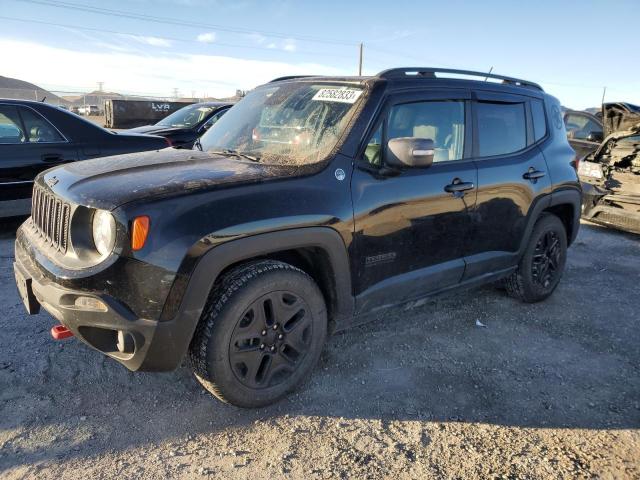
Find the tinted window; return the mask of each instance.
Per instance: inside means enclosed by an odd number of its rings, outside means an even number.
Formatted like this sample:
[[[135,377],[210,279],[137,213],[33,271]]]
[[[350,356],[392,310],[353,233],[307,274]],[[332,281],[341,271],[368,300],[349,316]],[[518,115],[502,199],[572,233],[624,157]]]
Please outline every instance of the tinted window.
[[[544,105],[542,101],[538,100],[531,100],[531,109],[533,121],[534,133],[534,141],[537,142],[546,135],[546,123],[545,118]]]
[[[20,108],[20,114],[24,123],[28,137],[29,142],[38,143],[44,143],[61,142],[65,140],[46,119],[39,114],[28,108]]]
[[[435,148],[434,162],[462,159],[464,144],[464,101],[436,101],[434,102],[424,102],[398,105],[393,107],[390,113],[388,121],[388,139],[403,137],[419,137],[433,140]]]
[[[210,128],[210,127],[218,121],[228,110],[227,108],[216,113],[206,121],[205,126],[206,129]]]
[[[382,123],[378,128],[373,134],[367,143],[367,146],[364,155],[366,161],[373,165],[381,165],[381,154],[382,132]]]
[[[0,143],[5,144],[26,143],[26,137],[24,134],[16,107],[10,106],[4,106],[0,105]]]
[[[568,136],[575,139],[586,139],[590,133],[595,132],[602,133],[602,127],[589,116],[579,114],[571,113],[566,115],[564,120]]]
[[[526,145],[526,128],[524,103],[500,103],[478,102],[476,110],[477,114],[479,155],[483,157],[508,154],[524,149]]]

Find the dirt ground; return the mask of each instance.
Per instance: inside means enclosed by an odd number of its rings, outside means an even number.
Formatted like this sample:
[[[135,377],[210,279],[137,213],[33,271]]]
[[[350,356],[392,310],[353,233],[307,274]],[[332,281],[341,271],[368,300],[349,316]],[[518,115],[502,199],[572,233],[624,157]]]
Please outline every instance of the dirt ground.
[[[27,317],[15,290],[12,269],[14,223],[0,228],[0,477],[4,479],[33,478],[77,479],[110,478],[292,478],[317,479],[350,478],[640,478],[640,238],[584,224],[576,243],[570,250],[567,271],[556,293],[544,303],[524,306],[491,286],[391,311],[379,319],[332,337],[312,378],[295,394],[270,408],[248,411],[222,404],[205,393],[185,367],[168,374],[134,374],[75,340],[53,342],[48,333],[54,321],[47,313]]]

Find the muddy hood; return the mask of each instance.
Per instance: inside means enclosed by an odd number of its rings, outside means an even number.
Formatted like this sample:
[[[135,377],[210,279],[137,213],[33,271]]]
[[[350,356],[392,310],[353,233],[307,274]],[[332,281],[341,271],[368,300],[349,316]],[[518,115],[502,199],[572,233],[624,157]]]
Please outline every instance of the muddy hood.
[[[255,183],[295,175],[294,167],[266,165],[239,159],[214,155],[203,152],[168,148],[163,150],[99,158],[67,164],[46,171],[39,175],[36,182],[49,188],[57,195],[77,204],[110,210],[122,205],[136,200],[181,195],[239,184]]]

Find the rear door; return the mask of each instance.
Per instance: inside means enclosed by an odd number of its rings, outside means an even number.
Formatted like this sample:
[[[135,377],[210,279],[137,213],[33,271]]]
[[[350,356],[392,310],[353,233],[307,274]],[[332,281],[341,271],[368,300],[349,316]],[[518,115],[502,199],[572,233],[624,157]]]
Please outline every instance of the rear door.
[[[42,171],[60,163],[77,159],[75,147],[67,141],[55,127],[36,111],[28,107],[11,104],[0,104],[0,216],[29,214],[30,208],[30,200],[33,182],[36,175]]]
[[[523,96],[477,90],[473,103],[474,138],[473,153],[478,169],[478,184],[477,201],[473,216],[470,247],[466,262],[465,280],[484,274],[505,269],[517,263],[519,249],[524,239],[529,213],[542,194],[550,193],[551,181],[544,157],[538,145],[548,137],[542,100]],[[535,131],[533,117],[537,119]]]
[[[463,275],[465,248],[471,225],[470,213],[475,204],[477,175],[475,164],[470,158],[469,90],[433,91],[392,96],[362,148],[362,154],[357,161],[352,180],[352,194],[355,217],[355,240],[356,254],[352,258],[358,311],[363,312],[381,306],[405,301],[457,284]],[[384,146],[390,138],[416,137],[433,139],[436,148],[433,166],[426,168],[407,168],[391,172],[385,165]],[[447,191],[452,184],[465,184],[457,192]]]

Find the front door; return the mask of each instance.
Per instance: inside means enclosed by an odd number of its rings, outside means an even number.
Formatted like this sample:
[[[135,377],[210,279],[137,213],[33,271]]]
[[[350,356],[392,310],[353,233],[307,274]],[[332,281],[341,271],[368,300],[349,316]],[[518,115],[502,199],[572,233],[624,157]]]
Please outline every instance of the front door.
[[[355,253],[352,266],[358,313],[362,313],[379,307],[407,301],[459,283],[464,271],[465,246],[470,228],[470,212],[475,207],[477,176],[475,164],[470,158],[469,93],[465,90],[408,94],[391,97],[364,145],[352,178],[352,194],[355,217]],[[385,166],[384,146],[390,138],[419,137],[433,140],[435,147],[434,164],[427,168],[407,168],[394,171]]]

